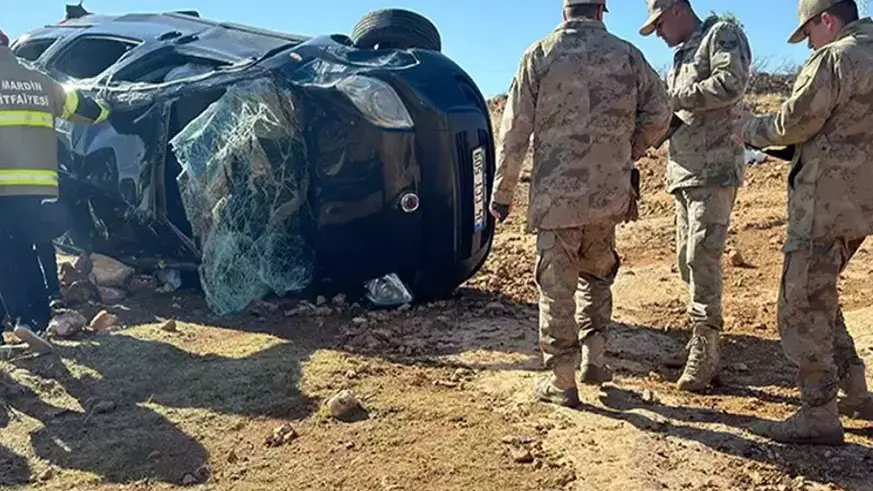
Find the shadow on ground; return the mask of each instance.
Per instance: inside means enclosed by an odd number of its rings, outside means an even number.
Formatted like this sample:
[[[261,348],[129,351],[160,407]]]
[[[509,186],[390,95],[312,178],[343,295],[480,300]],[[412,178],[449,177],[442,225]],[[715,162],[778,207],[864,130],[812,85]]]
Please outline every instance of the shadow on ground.
[[[299,391],[300,363],[307,355],[298,351],[292,343],[281,343],[241,358],[193,354],[168,343],[120,335],[94,337],[77,345],[61,347],[57,355],[21,360],[15,364],[42,378],[57,382],[81,407],[75,411],[47,406],[35,392],[19,385],[8,390],[7,404],[42,422],[44,426],[31,434],[31,444],[38,457],[62,468],[93,472],[109,482],[124,483],[145,480],[179,484],[188,474],[201,481],[208,478],[208,452],[198,441],[169,420],[161,411],[205,409],[214,413],[289,419],[306,418],[317,405]],[[2,480],[17,480],[25,477],[13,470],[2,474]],[[79,367],[78,377],[71,372],[69,366]],[[7,379],[4,384],[15,383]]]
[[[764,421],[760,418],[695,407],[691,408],[674,407],[655,402],[644,402],[637,393],[612,386],[605,386],[601,398],[604,408],[583,404],[579,410],[627,422],[642,431],[652,432],[700,443],[718,452],[777,466],[789,476],[802,476],[808,480],[836,484],[847,489],[865,489],[873,479],[873,451],[870,447],[848,442],[843,446],[785,445],[766,440],[756,441],[731,433],[696,426],[695,423],[707,423],[720,424],[742,430],[751,431],[755,424]],[[852,433],[869,438],[873,435],[873,431],[868,430],[847,430],[847,436]],[[650,417],[641,411],[655,413]],[[822,467],[822,461],[830,464]]]
[[[26,458],[14,452],[0,444],[0,486],[12,486],[24,484],[30,482],[31,478],[31,471]]]

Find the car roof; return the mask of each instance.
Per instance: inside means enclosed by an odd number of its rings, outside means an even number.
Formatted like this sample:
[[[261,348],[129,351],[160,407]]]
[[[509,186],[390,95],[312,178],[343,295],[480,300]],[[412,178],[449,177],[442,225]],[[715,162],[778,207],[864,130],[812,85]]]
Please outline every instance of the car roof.
[[[16,40],[15,44],[27,40],[54,38],[62,39],[70,37],[64,43],[82,35],[119,37],[145,41],[153,40],[163,35],[173,35],[172,40],[186,38],[184,45],[209,51],[224,53],[233,57],[246,58],[259,56],[280,46],[301,43],[310,38],[309,36],[284,33],[238,23],[213,21],[189,13],[171,12],[161,13],[131,13],[120,15],[109,15],[91,14],[76,18],[69,19],[28,31]]]

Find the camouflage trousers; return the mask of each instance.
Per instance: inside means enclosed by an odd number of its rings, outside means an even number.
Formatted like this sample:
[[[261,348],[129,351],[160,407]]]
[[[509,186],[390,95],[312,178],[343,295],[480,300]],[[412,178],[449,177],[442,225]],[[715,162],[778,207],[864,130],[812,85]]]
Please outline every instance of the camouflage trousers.
[[[853,339],[848,332],[840,305],[837,283],[841,273],[865,240],[861,238],[852,240],[835,240],[831,242],[814,244],[810,249],[789,252],[785,254],[777,308],[777,317],[782,346],[787,358],[797,366],[802,401],[811,406],[820,406],[837,397],[840,382],[852,366],[863,363],[856,350]]]
[[[537,236],[537,253],[535,276],[539,292],[539,338],[545,366],[550,368],[567,363],[578,364],[581,356],[581,343],[589,336],[602,330],[612,317],[612,295],[611,288],[619,268],[620,261],[615,248],[615,224],[596,224],[575,228],[540,230]]]
[[[717,330],[723,330],[722,294],[723,288],[722,257],[724,253],[731,216],[737,192],[737,187],[693,187],[674,191],[674,198],[676,213],[676,260],[681,277],[688,287],[690,296],[689,315],[693,324],[705,324]]]

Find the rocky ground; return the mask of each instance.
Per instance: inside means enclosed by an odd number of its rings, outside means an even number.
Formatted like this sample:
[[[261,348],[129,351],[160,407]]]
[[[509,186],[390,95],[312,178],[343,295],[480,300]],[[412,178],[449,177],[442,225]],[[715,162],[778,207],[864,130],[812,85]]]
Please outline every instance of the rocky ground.
[[[303,303],[285,299],[259,303],[243,315],[215,318],[197,294],[161,292],[153,282],[116,267],[99,278],[87,274],[87,263],[62,267],[86,304],[56,323],[58,355],[0,363],[0,485],[12,489],[170,489],[181,485],[202,489],[482,490],[764,490],[873,489],[873,425],[845,418],[848,443],[841,447],[805,447],[768,443],[745,430],[751,422],[790,415],[798,403],[793,371],[780,350],[774,319],[785,224],[786,163],[773,161],[749,168],[747,184],[739,194],[725,261],[725,369],[720,384],[705,394],[691,395],[674,390],[688,333],[684,314],[685,290],[673,269],[672,203],[663,190],[664,153],[654,152],[639,163],[645,183],[640,221],[620,227],[621,272],[615,286],[615,324],[610,328],[609,362],[619,369],[616,381],[601,388],[582,388],[583,408],[572,410],[534,403],[530,387],[541,366],[536,345],[536,292],[533,282],[534,239],[522,232],[527,186],[519,186],[512,218],[500,228],[493,253],[485,268],[449,301],[374,313],[339,297]],[[865,246],[843,276],[840,290],[851,331],[868,363],[873,357],[873,333],[870,329],[873,259]]]

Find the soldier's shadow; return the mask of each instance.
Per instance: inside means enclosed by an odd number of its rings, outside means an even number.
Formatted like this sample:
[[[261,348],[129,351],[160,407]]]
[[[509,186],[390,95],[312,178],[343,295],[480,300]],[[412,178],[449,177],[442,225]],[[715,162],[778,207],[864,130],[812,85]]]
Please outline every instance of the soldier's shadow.
[[[808,479],[824,482],[831,482],[849,489],[856,489],[859,482],[869,482],[873,475],[865,471],[860,473],[841,472],[841,477],[834,480],[835,469],[817,465],[838,453],[841,467],[845,469],[869,469],[873,461],[873,448],[848,442],[841,446],[797,445],[786,445],[770,441],[758,434],[763,442],[756,441],[732,432],[715,430],[698,426],[702,423],[725,425],[755,436],[754,424],[764,421],[757,417],[695,407],[686,408],[666,405],[657,401],[645,402],[639,394],[607,384],[601,391],[600,400],[604,407],[583,404],[579,410],[627,422],[643,431],[653,432],[700,443],[718,452],[775,465],[792,475],[802,475]],[[846,429],[846,433],[862,436],[868,439],[873,438],[873,427],[864,430]]]

